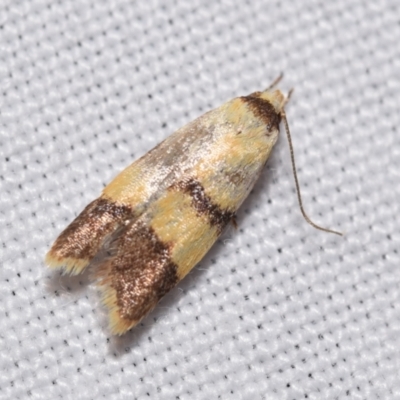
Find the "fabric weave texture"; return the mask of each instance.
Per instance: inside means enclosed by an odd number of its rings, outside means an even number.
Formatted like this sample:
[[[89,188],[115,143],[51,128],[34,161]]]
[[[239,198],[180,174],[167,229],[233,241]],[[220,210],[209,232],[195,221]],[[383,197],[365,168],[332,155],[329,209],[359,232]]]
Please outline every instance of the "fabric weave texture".
[[[362,0],[250,1],[205,1],[47,0],[17,1],[5,0],[0,3],[0,241],[0,399],[240,399],[400,399],[400,99],[400,3],[395,0],[368,2]],[[287,142],[283,131],[263,174],[237,216],[238,230],[230,226],[205,258],[136,329],[119,339],[109,335],[105,310],[88,274],[72,278],[47,270],[42,259],[54,239],[118,172],[187,122],[230,99],[265,88],[282,71],[285,75],[280,90],[296,89],[286,110],[293,138],[305,209],[316,223],[345,232],[343,238],[315,230],[302,219],[296,198]]]

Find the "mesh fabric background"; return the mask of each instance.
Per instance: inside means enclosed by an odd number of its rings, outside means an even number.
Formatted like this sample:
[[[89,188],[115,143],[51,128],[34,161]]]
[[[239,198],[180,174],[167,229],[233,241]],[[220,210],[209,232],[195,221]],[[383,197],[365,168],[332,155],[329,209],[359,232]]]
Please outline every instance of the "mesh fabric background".
[[[396,1],[220,1],[68,1],[37,0],[31,1],[3,1],[0,6],[0,215],[1,226],[0,315],[0,399],[105,399],[400,399],[400,255],[400,171],[399,99],[400,85],[400,3]],[[230,227],[202,262],[135,330],[121,338],[110,337],[99,297],[87,276],[69,278],[49,271],[43,264],[44,255],[57,235],[118,172],[180,126],[229,99],[266,87],[282,71],[286,72],[281,90],[296,88],[287,112],[292,132],[305,207],[311,217],[322,224],[346,232],[343,238],[314,230],[302,219],[296,199],[287,143],[283,134],[257,186],[238,213],[238,231]]]

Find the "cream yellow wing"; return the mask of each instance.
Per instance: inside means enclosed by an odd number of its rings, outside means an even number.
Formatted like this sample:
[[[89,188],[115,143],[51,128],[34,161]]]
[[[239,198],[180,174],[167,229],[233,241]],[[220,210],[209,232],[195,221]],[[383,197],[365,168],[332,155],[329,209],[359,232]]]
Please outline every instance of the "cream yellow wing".
[[[212,146],[200,150],[192,156],[190,168],[186,168],[184,173],[177,175],[173,183],[153,196],[144,213],[125,227],[110,245],[110,251],[113,255],[99,269],[97,273],[98,283],[103,292],[103,301],[110,311],[110,329],[115,334],[122,334],[134,326],[156,306],[157,302],[187,274],[204,256],[217,239],[253,186],[261,171],[277,138],[279,119],[267,129],[266,124],[254,117],[240,119],[237,115],[249,113],[248,107],[243,99],[236,99],[226,105],[224,110],[219,109],[218,117],[224,112],[223,125],[211,114],[201,117],[209,120],[201,122],[213,128]],[[229,119],[231,115],[238,119],[234,126],[239,128],[233,129]]]
[[[113,333],[122,334],[135,325],[156,305],[158,301],[200,261],[214,243],[249,193],[267,160],[279,134],[280,114],[284,99],[280,91],[265,91],[234,99],[216,109],[205,114],[176,132],[126,169],[105,188],[101,197],[90,204],[85,209],[57,239],[47,257],[47,263],[52,266],[64,266],[67,272],[74,274],[82,271],[105,244],[108,256],[96,265],[98,282],[103,291],[104,302],[110,311],[110,325]]]

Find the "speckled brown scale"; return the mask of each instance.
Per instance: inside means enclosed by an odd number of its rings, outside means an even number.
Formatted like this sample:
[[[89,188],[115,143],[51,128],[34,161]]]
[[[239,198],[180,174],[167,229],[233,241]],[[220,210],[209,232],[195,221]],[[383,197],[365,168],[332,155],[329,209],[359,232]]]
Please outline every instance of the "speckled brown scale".
[[[98,271],[99,285],[103,287],[106,297],[110,295],[110,290],[113,294],[111,302],[105,298],[105,302],[112,311],[117,312],[119,318],[118,325],[133,327],[149,312],[153,309],[161,298],[177,284],[178,278],[176,272],[178,267],[170,260],[170,245],[159,240],[153,229],[140,221],[129,225],[119,233],[118,238],[109,246],[117,248],[117,253],[109,262],[104,264]]]
[[[281,115],[269,101],[260,97],[262,94],[262,92],[256,92],[246,96],[241,97],[242,101],[247,104],[248,107],[256,117],[261,119],[265,123],[267,131],[271,131],[273,129],[279,130],[279,125],[281,121]]]
[[[221,232],[227,224],[234,216],[234,212],[222,209],[217,205],[213,203],[211,198],[206,194],[203,186],[195,178],[188,178],[181,181],[174,185],[177,189],[189,194],[192,199],[192,205],[198,213],[206,215],[209,219],[211,225],[216,226]]]
[[[89,204],[78,216],[59,236],[53,245],[47,256],[47,261],[50,265],[55,263],[59,260],[68,260],[66,271],[72,274],[80,273],[85,266],[89,264],[92,259],[97,253],[101,247],[106,237],[114,231],[120,224],[126,220],[133,219],[134,215],[131,207],[108,200],[100,197]],[[76,261],[74,266],[74,259]]]

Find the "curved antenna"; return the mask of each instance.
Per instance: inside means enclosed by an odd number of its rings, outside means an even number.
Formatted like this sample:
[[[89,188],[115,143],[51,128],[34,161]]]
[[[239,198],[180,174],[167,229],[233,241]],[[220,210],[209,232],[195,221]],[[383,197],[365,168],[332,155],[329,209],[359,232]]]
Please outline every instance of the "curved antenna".
[[[286,132],[289,145],[292,168],[296,189],[299,206],[302,214],[304,218],[310,225],[319,230],[326,232],[342,236],[344,235],[340,232],[322,227],[313,222],[308,216],[305,211],[303,206],[301,193],[300,191],[300,187],[296,170],[296,166],[295,161],[293,145],[284,107],[290,99],[292,92],[293,94],[293,88],[289,92],[282,105],[281,116],[282,120],[283,120]],[[279,83],[280,77],[277,78]]]
[[[279,76],[276,78],[275,79],[264,91],[268,91],[272,89],[282,80],[284,75],[283,75],[282,71]]]

